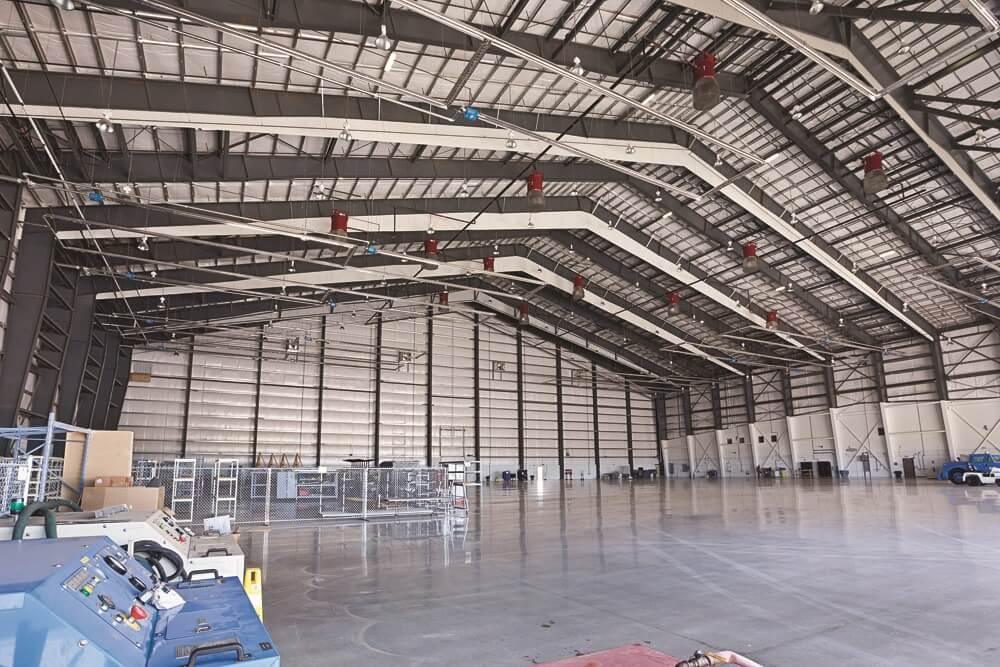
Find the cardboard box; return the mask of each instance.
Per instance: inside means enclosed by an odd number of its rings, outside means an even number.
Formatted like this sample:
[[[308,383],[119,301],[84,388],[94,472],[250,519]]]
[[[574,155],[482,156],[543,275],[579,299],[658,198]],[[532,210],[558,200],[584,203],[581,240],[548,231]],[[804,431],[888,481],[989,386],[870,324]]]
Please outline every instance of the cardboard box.
[[[130,477],[133,451],[133,433],[129,431],[95,431],[91,437],[91,444],[87,455],[86,468],[83,481],[83,487],[93,486],[96,478],[121,477]],[[80,488],[80,477],[84,445],[84,434],[72,433],[67,436],[64,455],[64,497],[74,498],[78,495],[65,487],[69,486],[79,492]]]
[[[133,484],[132,480],[130,476],[109,476],[107,477],[99,477],[94,479],[93,486],[98,487],[131,487]]]
[[[150,511],[160,509],[163,505],[165,488],[161,487],[156,488],[138,487],[113,487],[105,486],[101,487],[91,486],[84,489],[81,506],[84,511],[91,511],[114,505],[126,504],[131,506],[135,510]]]

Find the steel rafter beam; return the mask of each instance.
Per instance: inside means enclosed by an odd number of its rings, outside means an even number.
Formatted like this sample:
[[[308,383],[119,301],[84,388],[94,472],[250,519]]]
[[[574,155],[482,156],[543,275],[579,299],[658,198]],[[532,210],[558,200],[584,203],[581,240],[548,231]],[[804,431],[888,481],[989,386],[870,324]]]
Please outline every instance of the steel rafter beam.
[[[717,153],[679,128],[645,123],[617,124],[612,120],[596,119],[570,122],[567,117],[505,112],[508,121],[558,135],[570,128],[574,145],[583,146],[604,159],[622,159],[616,144],[636,146],[636,160],[650,164],[672,165],[686,168],[790,242],[898,319],[928,339],[936,335],[932,326],[915,313],[902,311],[902,301],[867,273],[852,270],[852,262],[802,223],[795,221],[790,211],[760,190],[754,182],[725,162],[717,163]],[[123,80],[113,88],[115,97],[121,92],[120,102],[111,102],[125,122],[136,122],[140,116],[163,126],[180,125],[243,127],[245,123],[274,125],[294,109],[294,122],[284,130],[321,136],[341,131],[336,119],[307,117],[322,112],[322,100],[314,95],[205,86],[201,90],[181,92],[183,87],[197,84]],[[360,120],[380,117],[377,101],[348,98],[343,109],[359,117],[350,124],[356,137],[374,140],[388,139],[387,131],[397,141],[503,151],[507,132],[471,125],[453,125],[434,133],[434,126],[407,109],[392,111],[392,118],[407,118],[406,122]],[[60,101],[41,89],[37,99],[26,98],[26,110],[35,116],[76,114],[89,119],[97,110],[73,107],[75,103],[93,107],[93,87],[81,87],[87,77],[60,74]],[[164,83],[171,92],[170,101],[151,109],[150,90]],[[526,152],[539,152],[548,146],[534,139],[524,139]],[[218,109],[236,110],[254,117],[218,116]],[[18,86],[28,95],[40,87]],[[34,76],[29,72],[15,72],[22,77]],[[327,99],[327,106],[341,107]]]
[[[853,197],[855,201],[864,207],[908,244],[910,248],[955,286],[965,289],[969,287],[962,276],[934,246],[908,224],[877,196],[866,195],[861,179],[838,161],[832,152],[801,123],[795,119],[771,97],[756,89],[751,94],[749,99],[751,106],[829,176]]]
[[[385,16],[369,11],[364,3],[351,0],[281,0],[273,18],[263,22],[255,5],[214,0],[167,0],[165,4],[171,4],[216,21],[267,28],[302,30],[347,34],[376,39],[381,33],[381,25],[385,20],[389,37],[402,42],[471,54],[477,52],[480,42],[462,33],[397,6]],[[622,53],[612,54],[597,44],[591,46],[569,41],[548,38],[544,35],[512,31],[505,22],[500,28],[508,28],[501,33],[504,40],[530,52],[549,58],[558,53],[558,62],[572,63],[573,57],[579,57],[590,72],[612,76],[628,66],[628,56]],[[689,64],[677,61],[660,60],[652,65],[647,75],[660,81],[655,85],[682,90],[690,89],[691,73]],[[725,95],[741,95],[747,92],[746,80],[720,71],[718,79]],[[124,0],[107,0],[103,5],[134,11],[149,11],[141,3]],[[508,57],[506,53],[491,46],[487,53],[496,56]],[[498,29],[484,24],[482,29],[498,35]]]
[[[81,172],[64,159],[65,150],[55,154],[69,180],[100,183],[124,183],[147,184],[231,181],[235,182],[302,179],[313,180],[372,179],[507,180],[519,178],[529,163],[525,161],[461,160],[348,157],[327,158],[307,155],[242,155],[229,153],[225,157],[200,153],[193,163],[183,154],[171,152],[118,154],[85,165]],[[629,179],[626,175],[598,164],[583,162],[568,163],[553,162],[544,164],[546,182],[623,182]]]
[[[823,54],[844,60],[866,80],[873,89],[881,90],[894,85],[901,79],[899,74],[860,29],[848,21],[822,14],[813,16],[796,11],[770,9],[768,0],[752,0],[743,3],[762,12],[811,48]],[[899,86],[883,98],[896,112],[902,121],[911,128],[968,189],[989,213],[1000,220],[1000,203],[995,197],[995,185],[970,155],[953,148],[954,138],[943,124],[931,113],[914,108],[914,90],[926,85],[926,79],[911,86]],[[721,0],[673,0],[674,4],[685,6],[734,23],[771,34],[771,30],[733,8]]]

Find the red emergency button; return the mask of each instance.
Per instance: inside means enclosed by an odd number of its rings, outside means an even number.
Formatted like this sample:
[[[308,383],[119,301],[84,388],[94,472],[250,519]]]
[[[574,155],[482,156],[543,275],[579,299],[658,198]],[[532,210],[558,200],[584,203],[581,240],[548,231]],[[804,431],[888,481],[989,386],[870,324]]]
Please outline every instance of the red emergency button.
[[[130,610],[130,615],[132,619],[139,620],[145,620],[148,618],[148,614],[146,610],[140,605],[134,604]]]

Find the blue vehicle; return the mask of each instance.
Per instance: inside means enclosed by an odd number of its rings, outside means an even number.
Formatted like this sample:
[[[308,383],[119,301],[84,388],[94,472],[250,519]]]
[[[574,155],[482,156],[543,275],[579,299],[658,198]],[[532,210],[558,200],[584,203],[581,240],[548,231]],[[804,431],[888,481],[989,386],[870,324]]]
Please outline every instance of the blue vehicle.
[[[975,453],[970,455],[968,461],[952,461],[944,464],[938,474],[937,479],[942,481],[948,480],[955,484],[963,484],[965,472],[976,471],[982,473],[989,473],[993,467],[1000,468],[1000,454],[982,453]]]

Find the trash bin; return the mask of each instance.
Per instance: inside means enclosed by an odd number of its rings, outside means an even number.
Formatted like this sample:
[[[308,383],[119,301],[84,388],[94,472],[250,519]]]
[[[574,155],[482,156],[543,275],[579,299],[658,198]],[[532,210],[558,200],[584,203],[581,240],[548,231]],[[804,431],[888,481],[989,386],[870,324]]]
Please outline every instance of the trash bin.
[[[896,481],[901,481],[903,477],[903,472],[899,470],[895,470],[897,471],[894,471],[894,476]]]
[[[849,475],[849,470],[839,470],[839,477],[842,479],[848,479]]]

